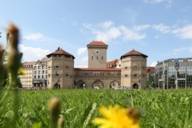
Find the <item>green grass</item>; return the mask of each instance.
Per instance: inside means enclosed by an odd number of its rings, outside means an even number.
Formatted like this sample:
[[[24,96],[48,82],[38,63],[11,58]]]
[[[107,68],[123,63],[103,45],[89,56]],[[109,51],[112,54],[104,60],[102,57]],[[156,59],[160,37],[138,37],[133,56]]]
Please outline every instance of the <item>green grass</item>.
[[[165,91],[159,90],[149,90],[145,91],[143,90],[139,91],[117,90],[119,91],[111,90],[43,90],[39,91],[22,91],[20,95],[20,104],[18,124],[18,128],[30,128],[35,123],[41,123],[42,128],[48,127],[49,119],[49,114],[47,108],[47,102],[51,97],[55,96],[59,97],[62,102],[62,113],[65,119],[65,128],[81,128],[89,113],[93,104],[95,103],[97,104],[97,108],[102,105],[113,105],[117,104],[123,106],[130,107],[134,107],[139,109],[141,113],[140,123],[142,128],[192,128],[192,90],[169,90]],[[10,111],[10,107],[9,102],[11,102],[11,98],[9,98],[4,105],[0,107],[1,109],[3,108],[4,113],[1,113],[0,118],[0,127],[5,127],[9,126],[8,122],[12,117],[12,111]],[[98,115],[98,111],[96,109],[92,116],[93,118]],[[90,128],[95,128],[90,124],[85,127]]]

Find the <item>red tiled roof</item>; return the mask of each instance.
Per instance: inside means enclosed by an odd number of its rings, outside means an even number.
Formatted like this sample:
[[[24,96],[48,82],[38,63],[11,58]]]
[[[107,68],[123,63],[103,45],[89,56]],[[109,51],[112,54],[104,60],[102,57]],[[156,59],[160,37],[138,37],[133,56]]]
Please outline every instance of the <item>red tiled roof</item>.
[[[110,63],[108,64],[113,63],[117,63],[118,61],[118,59],[113,59],[115,60],[108,61],[107,64]]]
[[[35,61],[32,61],[28,62],[23,62],[22,65],[32,65],[36,62]]]
[[[23,62],[22,65],[24,68],[32,68],[34,63],[36,62],[34,61],[30,61],[32,62]]]
[[[107,48],[108,45],[106,44],[102,41],[94,41],[90,42],[87,46],[88,48],[91,47],[103,47]]]
[[[58,49],[51,53],[46,56],[49,57],[53,55],[63,55],[69,57],[73,57],[74,60],[75,57],[73,55],[63,50],[62,48],[58,47]]]
[[[115,68],[75,68],[76,71],[99,71],[112,72],[117,72],[121,71],[121,69]]]
[[[125,54],[121,56],[121,59],[126,57],[135,56],[141,56],[145,58],[148,57],[148,56],[140,52],[133,49],[134,50],[132,50]]]
[[[155,67],[146,67],[145,71],[146,69],[146,73],[155,73]]]
[[[115,59],[115,60],[108,61],[107,64],[107,68],[116,68],[118,60],[119,59]]]

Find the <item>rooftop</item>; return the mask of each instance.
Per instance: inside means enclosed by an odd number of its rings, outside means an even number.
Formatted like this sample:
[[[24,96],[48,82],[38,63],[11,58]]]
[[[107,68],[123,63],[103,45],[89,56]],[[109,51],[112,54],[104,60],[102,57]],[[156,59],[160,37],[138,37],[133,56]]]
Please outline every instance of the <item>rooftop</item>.
[[[149,57],[148,56],[140,52],[133,49],[134,50],[132,50],[121,56],[121,60],[123,58],[134,56],[141,56],[145,58]]]
[[[35,63],[35,61],[31,61],[29,62],[23,62],[22,65],[24,68],[32,68]]]
[[[55,51],[47,55],[48,58],[54,55],[63,55],[68,57],[72,57],[74,60],[75,57],[71,54],[63,50],[62,48],[58,47]]]
[[[145,71],[147,72],[145,73],[154,73],[155,71],[155,67],[146,67]]]
[[[93,47],[96,48],[94,47],[107,48],[108,46],[108,45],[102,41],[92,41],[86,46],[89,48]]]

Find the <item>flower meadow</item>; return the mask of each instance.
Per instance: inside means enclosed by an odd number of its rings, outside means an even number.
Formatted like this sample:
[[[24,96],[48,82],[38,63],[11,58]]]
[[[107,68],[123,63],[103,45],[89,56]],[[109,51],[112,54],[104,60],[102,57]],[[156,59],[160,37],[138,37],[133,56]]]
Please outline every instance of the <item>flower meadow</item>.
[[[28,91],[24,90],[20,91],[20,103],[18,112],[17,125],[14,127],[21,128],[50,128],[50,113],[48,105],[48,101],[53,97],[57,97],[60,101],[60,109],[59,118],[61,115],[64,120],[64,128],[99,128],[99,125],[94,123],[94,120],[98,118],[103,118],[103,113],[100,112],[100,108],[104,107],[108,110],[112,105],[112,108],[117,105],[123,108],[133,108],[139,111],[140,114],[139,121],[140,128],[192,128],[192,90],[169,90],[165,91],[161,90],[142,90],[138,91],[118,90],[76,90],[78,89],[71,90],[67,90],[50,90]],[[4,128],[8,127],[13,117],[13,113],[11,105],[13,99],[9,97],[5,99],[5,104],[0,106],[0,127]],[[116,115],[114,112],[112,115]],[[110,118],[116,118],[115,116]],[[12,124],[10,127],[13,128]]]

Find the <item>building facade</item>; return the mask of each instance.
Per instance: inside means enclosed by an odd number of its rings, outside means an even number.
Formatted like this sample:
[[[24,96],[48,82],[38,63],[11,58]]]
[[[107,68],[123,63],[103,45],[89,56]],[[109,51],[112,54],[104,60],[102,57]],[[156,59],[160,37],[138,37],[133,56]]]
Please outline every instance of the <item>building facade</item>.
[[[60,48],[46,56],[48,57],[48,88],[61,87],[65,87],[70,88],[68,87],[85,88],[83,87],[92,88],[118,88],[122,87],[131,88],[140,88],[145,84],[146,74],[145,70],[146,66],[147,56],[135,50],[133,50],[121,56],[121,59],[117,59],[111,62],[107,62],[107,51],[108,45],[101,41],[92,41],[87,45],[88,53],[88,68],[74,68],[74,56]]]
[[[106,68],[107,60],[107,52],[108,44],[107,46],[104,42],[100,41],[93,41],[87,45],[88,51],[88,68]]]
[[[74,62],[75,58],[72,54],[67,52],[60,47],[53,52],[47,55],[47,58],[45,62],[40,61],[35,63],[33,67],[33,87],[37,87],[56,88],[125,88],[139,88],[145,85],[146,74],[145,70],[146,66],[147,56],[135,50],[133,50],[121,56],[120,59],[116,59],[112,61],[107,62],[107,51],[108,45],[101,41],[92,41],[87,45],[88,55],[88,68],[74,68]],[[43,66],[47,68],[43,70]],[[43,71],[46,73],[43,75]]]
[[[42,88],[46,88],[47,86],[47,58],[43,58],[43,59],[36,61],[33,66],[33,87]]]
[[[65,51],[59,47],[56,51],[47,55],[48,59],[47,65],[48,67],[48,88],[69,88],[73,87],[74,83],[74,61],[75,57],[71,54]]]
[[[33,83],[33,66],[35,62],[25,62],[24,64],[23,62],[23,66],[22,64],[23,68],[24,71],[22,75],[20,75],[20,78],[22,85],[23,88],[32,88],[33,86],[32,81]]]
[[[145,86],[146,74],[145,68],[146,70],[147,55],[145,55],[135,50],[131,50],[131,51],[121,56],[121,85],[130,88],[141,88],[144,84]]]
[[[156,81],[159,88],[187,88],[192,87],[192,58],[179,58],[177,59],[168,59],[158,63],[156,66]]]

